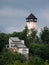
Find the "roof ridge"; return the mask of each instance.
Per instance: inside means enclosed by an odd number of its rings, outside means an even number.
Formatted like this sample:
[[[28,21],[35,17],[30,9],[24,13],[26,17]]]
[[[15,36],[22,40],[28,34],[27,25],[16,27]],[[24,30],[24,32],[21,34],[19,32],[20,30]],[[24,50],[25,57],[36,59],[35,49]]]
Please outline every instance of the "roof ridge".
[[[26,19],[37,19],[34,15],[34,14],[31,13]]]

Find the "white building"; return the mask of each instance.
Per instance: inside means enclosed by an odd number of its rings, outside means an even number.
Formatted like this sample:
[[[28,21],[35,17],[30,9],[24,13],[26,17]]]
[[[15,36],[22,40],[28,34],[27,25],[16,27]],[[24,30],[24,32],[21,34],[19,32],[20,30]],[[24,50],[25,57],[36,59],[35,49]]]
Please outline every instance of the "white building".
[[[28,36],[31,32],[31,29],[37,29],[37,25],[36,27],[37,22],[37,18],[31,13],[26,19],[26,23],[29,33],[28,31]]]
[[[23,40],[21,40],[17,37],[10,37],[9,40],[9,49],[12,51],[17,52],[23,55],[28,55],[29,51],[29,50],[25,45]]]

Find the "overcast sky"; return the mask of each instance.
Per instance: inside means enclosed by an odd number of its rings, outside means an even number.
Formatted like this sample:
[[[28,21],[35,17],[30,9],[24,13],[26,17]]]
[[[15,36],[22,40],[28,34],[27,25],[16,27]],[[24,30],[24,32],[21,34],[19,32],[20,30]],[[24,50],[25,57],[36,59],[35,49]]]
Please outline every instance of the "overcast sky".
[[[48,26],[49,28],[49,0],[0,0],[0,32],[13,33],[11,32],[18,31],[22,31],[26,25],[26,19],[25,18],[31,13],[32,13],[38,18],[37,21],[37,26],[39,31],[40,29],[41,28],[45,26]]]

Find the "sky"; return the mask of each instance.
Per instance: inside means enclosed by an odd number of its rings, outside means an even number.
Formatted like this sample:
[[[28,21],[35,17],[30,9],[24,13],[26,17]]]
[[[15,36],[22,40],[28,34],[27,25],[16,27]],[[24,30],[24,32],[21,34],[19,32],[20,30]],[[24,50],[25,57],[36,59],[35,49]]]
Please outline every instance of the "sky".
[[[27,18],[29,14],[32,13],[37,17],[37,27],[39,32],[40,30],[40,29],[46,26],[49,27],[49,0],[0,0],[0,32],[9,33],[20,31],[21,31],[25,28],[26,24],[26,16]]]

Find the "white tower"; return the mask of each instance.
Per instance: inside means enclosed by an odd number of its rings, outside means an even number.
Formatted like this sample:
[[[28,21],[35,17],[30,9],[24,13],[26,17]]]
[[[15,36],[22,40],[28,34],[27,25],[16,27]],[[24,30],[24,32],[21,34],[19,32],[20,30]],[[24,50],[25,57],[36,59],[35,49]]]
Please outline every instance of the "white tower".
[[[26,18],[26,24],[29,31],[28,34],[32,33],[31,32],[31,29],[36,29],[37,19],[32,13]]]

